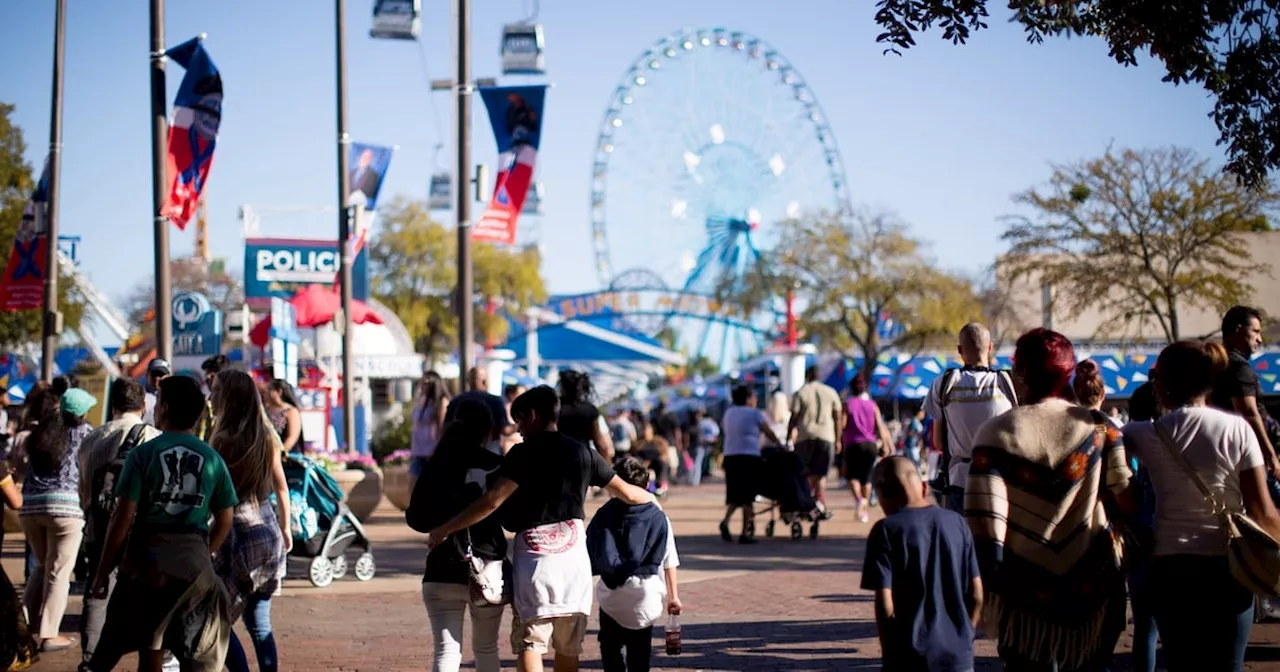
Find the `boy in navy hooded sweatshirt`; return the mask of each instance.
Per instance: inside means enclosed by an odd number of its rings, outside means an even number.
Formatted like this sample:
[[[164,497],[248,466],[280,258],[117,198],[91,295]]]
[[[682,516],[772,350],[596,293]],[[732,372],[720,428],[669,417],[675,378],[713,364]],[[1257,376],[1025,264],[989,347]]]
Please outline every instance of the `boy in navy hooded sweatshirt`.
[[[587,529],[587,540],[593,573],[601,578],[597,588],[597,600],[600,606],[599,638],[604,672],[649,672],[653,627],[664,612],[679,616],[682,607],[677,590],[677,569],[679,561],[670,521],[656,504],[632,505],[613,498],[596,513]],[[647,489],[650,474],[643,464],[632,458],[625,458],[615,470],[622,481]]]

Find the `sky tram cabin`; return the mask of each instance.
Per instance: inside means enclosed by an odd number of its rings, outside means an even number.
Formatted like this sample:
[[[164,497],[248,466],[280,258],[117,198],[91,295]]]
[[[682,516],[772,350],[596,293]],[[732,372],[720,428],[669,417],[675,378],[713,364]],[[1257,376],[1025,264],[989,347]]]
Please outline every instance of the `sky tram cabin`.
[[[446,210],[450,208],[452,204],[451,181],[449,172],[441,172],[433,174],[430,181],[428,197],[428,208],[434,210]]]
[[[534,182],[530,186],[521,210],[522,214],[531,215],[539,215],[543,214],[543,204],[544,189],[542,182]]]
[[[501,46],[503,75],[545,75],[544,39],[542,26],[535,23],[522,22],[504,25]]]
[[[418,37],[421,25],[421,0],[375,0],[370,36],[374,38],[412,40]]]

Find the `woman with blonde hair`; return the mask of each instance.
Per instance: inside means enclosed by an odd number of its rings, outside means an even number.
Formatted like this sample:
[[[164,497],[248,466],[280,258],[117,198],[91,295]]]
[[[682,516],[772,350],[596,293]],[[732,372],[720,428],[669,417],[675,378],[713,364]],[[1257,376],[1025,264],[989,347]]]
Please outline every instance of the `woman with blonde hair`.
[[[278,668],[277,651],[270,623],[270,599],[278,584],[285,557],[293,545],[289,527],[289,495],[282,465],[283,446],[279,435],[268,419],[258,389],[250,375],[242,371],[226,370],[217,374],[213,386],[212,406],[216,419],[210,442],[227,464],[240,504],[235,507],[233,529],[226,543],[218,552],[216,567],[230,595],[230,615],[232,625],[243,613],[261,671],[273,672]],[[226,662],[230,672],[249,671],[247,655],[233,632]]]

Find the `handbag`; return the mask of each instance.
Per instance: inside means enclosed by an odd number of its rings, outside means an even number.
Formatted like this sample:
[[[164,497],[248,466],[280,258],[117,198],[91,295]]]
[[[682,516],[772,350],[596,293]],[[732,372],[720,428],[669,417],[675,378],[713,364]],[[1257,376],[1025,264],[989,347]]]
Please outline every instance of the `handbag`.
[[[1196,485],[1215,516],[1221,519],[1228,534],[1227,555],[1231,574],[1241,585],[1255,594],[1266,597],[1280,596],[1280,543],[1244,513],[1230,511],[1214,496],[1201,479],[1174,440],[1168,429],[1158,422],[1153,422],[1156,432],[1164,445]]]
[[[466,548],[464,557],[468,568],[468,580],[472,604],[476,606],[490,606],[507,604],[512,601],[511,583],[506,580],[506,560],[489,560],[476,556],[473,551],[469,529],[466,535]]]

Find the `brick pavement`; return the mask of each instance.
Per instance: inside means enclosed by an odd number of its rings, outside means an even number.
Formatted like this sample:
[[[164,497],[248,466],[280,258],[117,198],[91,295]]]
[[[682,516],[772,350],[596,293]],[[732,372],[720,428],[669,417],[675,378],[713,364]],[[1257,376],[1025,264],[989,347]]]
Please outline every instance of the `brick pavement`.
[[[714,532],[721,513],[722,487],[710,484],[697,490],[676,489],[665,506],[676,527],[681,557],[681,596],[684,603],[684,655],[669,658],[660,652],[661,631],[655,633],[654,670],[762,671],[777,670],[879,670],[878,650],[870,595],[858,589],[865,534],[870,528],[851,519],[851,499],[843,492],[834,499],[839,517],[824,525],[821,539],[792,542],[779,525],[780,538],[766,539],[754,547],[723,543]],[[289,578],[284,595],[273,601],[273,618],[284,670],[338,670],[345,671],[422,670],[431,668],[431,640],[420,596],[420,574],[424,551],[420,538],[402,525],[397,511],[384,506],[369,522],[380,570],[376,579],[363,584],[349,577],[323,589],[312,588],[305,579]],[[1256,626],[1246,670],[1280,670],[1280,623]],[[79,656],[66,653],[46,656],[34,670],[72,670]],[[10,576],[20,576],[20,544],[6,540],[5,567]],[[979,670],[998,669],[993,643],[978,641]],[[582,668],[600,669],[593,617]],[[75,630],[80,598],[75,597],[64,627]],[[1125,636],[1117,669],[1128,669],[1129,636]],[[515,669],[508,643],[501,646],[506,669]],[[300,577],[304,565],[295,561],[290,572]],[[120,669],[133,669],[130,660]]]

